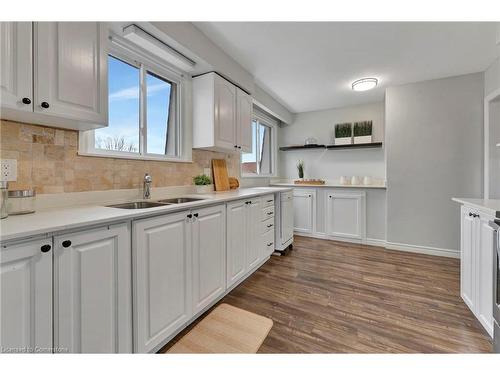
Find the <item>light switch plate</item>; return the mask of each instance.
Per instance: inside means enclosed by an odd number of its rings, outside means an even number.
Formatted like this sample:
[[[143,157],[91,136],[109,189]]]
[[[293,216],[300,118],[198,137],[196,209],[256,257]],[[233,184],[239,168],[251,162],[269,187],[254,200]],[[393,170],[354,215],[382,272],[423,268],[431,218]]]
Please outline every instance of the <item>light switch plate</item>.
[[[16,181],[17,179],[17,160],[13,159],[2,159],[1,162],[1,171],[0,180],[3,181]]]

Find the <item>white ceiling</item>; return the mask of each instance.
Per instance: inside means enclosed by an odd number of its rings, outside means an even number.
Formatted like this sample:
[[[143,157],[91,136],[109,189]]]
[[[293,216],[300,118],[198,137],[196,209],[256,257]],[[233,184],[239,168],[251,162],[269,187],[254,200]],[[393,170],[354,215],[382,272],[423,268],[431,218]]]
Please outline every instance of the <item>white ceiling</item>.
[[[296,113],[358,104],[382,100],[385,88],[389,86],[482,71],[496,58],[496,23],[441,23],[339,22],[311,23],[307,22],[196,22],[196,26],[220,47],[253,75],[257,84],[263,88],[291,111]],[[375,77],[379,79],[379,85],[376,89],[365,92],[352,92],[350,84],[361,77]]]

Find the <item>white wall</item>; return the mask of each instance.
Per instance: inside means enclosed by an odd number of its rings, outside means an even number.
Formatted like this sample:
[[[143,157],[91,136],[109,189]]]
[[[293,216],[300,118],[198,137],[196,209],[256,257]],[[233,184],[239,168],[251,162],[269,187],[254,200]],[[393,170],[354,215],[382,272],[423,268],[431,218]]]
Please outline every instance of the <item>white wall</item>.
[[[489,179],[489,199],[500,199],[500,146],[496,146],[500,143],[500,96],[494,101],[489,103],[489,155],[488,159]]]
[[[298,177],[296,168],[297,160],[305,160],[305,178],[320,178],[328,180],[335,180],[344,175],[350,176],[355,175],[363,176],[367,175],[385,179],[385,162],[384,149],[378,149],[328,150],[319,149],[315,150],[285,151],[279,151],[279,177],[286,179],[293,179]],[[320,144],[333,144],[333,128],[336,123],[373,120],[374,141],[384,141],[384,102],[378,102],[363,105],[295,114],[295,121],[290,125],[279,128],[279,146],[298,144],[304,144],[305,139],[309,137],[316,137]]]
[[[487,168],[489,171],[489,198],[496,199],[500,199],[500,147],[495,146],[500,142],[500,96],[496,100],[488,105],[489,117],[489,154],[487,160],[489,164]],[[500,90],[500,59],[496,59],[485,72],[485,97]]]
[[[500,89],[500,58],[497,58],[488,68],[484,74],[484,79],[485,83],[484,86],[484,90],[485,96],[487,96],[496,90]]]
[[[292,124],[294,119],[293,115],[285,106],[278,102],[273,98],[259,86],[255,84],[254,89],[253,98],[257,105],[278,119],[283,123],[288,124]]]
[[[473,74],[387,88],[386,93],[386,118],[387,172],[387,242],[392,243],[455,250],[459,249],[460,230],[459,205],[451,201],[451,197],[462,197],[477,198],[482,196],[482,146],[484,78],[482,73]]]

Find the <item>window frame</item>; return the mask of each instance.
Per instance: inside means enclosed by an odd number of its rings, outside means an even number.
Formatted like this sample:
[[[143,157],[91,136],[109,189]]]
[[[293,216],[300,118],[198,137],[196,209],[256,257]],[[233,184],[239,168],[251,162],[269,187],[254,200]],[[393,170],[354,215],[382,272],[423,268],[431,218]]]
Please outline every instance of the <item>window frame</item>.
[[[191,162],[191,154],[185,144],[185,138],[189,133],[186,128],[184,112],[186,108],[185,100],[188,96],[189,84],[185,73],[178,70],[161,61],[139,47],[135,47],[128,42],[114,36],[108,46],[105,62],[111,56],[139,69],[139,121],[138,125],[139,139],[138,152],[133,152],[101,149],[95,147],[95,130],[81,131],[79,135],[79,145],[78,154],[84,156],[92,156],[131,159],[180,162]],[[176,85],[175,106],[175,132],[176,156],[171,156],[145,152],[147,148],[147,88],[146,81],[148,72]]]
[[[267,126],[271,129],[271,148],[270,152],[271,160],[271,173],[269,174],[253,173],[243,172],[242,168],[243,160],[242,162],[243,154],[241,154],[240,159],[240,173],[241,177],[246,178],[271,178],[277,176],[277,139],[278,125],[277,121],[254,110],[252,116],[252,122],[256,121],[258,125],[261,124]],[[258,153],[260,146],[260,137],[256,136],[257,148],[257,169],[259,169],[258,165],[259,163],[259,157]],[[252,143],[252,149],[254,146]],[[257,129],[259,128],[257,125]],[[252,136],[253,139],[253,133]]]

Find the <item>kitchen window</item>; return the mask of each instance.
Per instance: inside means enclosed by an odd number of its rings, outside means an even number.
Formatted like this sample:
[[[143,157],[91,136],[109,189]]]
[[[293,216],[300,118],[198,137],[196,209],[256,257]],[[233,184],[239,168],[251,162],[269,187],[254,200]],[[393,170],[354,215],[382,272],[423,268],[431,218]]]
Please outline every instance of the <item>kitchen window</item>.
[[[242,153],[241,158],[241,173],[243,177],[270,177],[275,175],[275,165],[277,144],[276,141],[276,134],[277,122],[271,118],[265,115],[259,110],[254,110],[254,114],[252,122],[252,151],[248,153]]]
[[[182,158],[181,149],[180,107],[182,80],[182,76],[175,73],[149,59],[134,55],[129,52],[114,48],[108,56],[108,127],[81,133],[80,154],[137,159],[180,161],[186,161]]]

